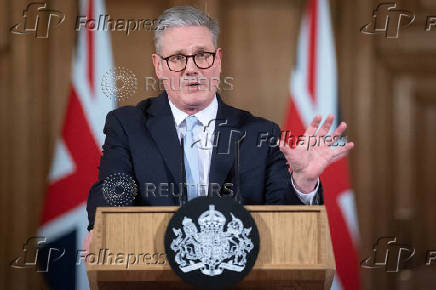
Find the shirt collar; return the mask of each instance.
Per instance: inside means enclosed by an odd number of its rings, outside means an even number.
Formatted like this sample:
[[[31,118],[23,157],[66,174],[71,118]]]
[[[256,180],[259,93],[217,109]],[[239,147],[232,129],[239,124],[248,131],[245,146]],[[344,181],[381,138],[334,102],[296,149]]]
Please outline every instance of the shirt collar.
[[[217,114],[218,106],[216,95],[215,95],[212,101],[207,107],[193,115],[205,126],[209,125],[210,121],[215,119]],[[168,99],[169,101],[170,108],[174,117],[175,121],[177,127],[181,126],[180,125],[185,119],[188,115],[188,114],[184,112],[179,109]]]

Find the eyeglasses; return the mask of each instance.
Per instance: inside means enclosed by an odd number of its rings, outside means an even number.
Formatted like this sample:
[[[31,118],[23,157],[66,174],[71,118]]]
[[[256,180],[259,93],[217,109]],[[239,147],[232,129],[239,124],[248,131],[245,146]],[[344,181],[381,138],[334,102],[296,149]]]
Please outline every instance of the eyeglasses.
[[[188,58],[192,58],[196,66],[201,69],[206,69],[211,67],[214,63],[216,52],[199,52],[192,55],[188,55],[178,54],[169,56],[165,58],[161,56],[161,58],[167,62],[168,68],[172,71],[179,72],[185,69],[187,64]]]

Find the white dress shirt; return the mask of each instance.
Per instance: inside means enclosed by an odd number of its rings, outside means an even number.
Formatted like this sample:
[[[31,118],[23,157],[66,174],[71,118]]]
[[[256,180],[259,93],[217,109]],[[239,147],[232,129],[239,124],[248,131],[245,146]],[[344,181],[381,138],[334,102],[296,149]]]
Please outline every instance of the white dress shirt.
[[[209,173],[213,147],[213,135],[215,127],[215,121],[218,108],[218,104],[216,96],[215,96],[212,102],[204,109],[194,114],[200,122],[194,129],[194,135],[199,142],[199,161],[200,179],[199,194],[205,196],[207,195],[209,183]],[[175,121],[175,125],[179,141],[186,133],[186,127],[185,118],[189,115],[179,109],[169,100],[169,104]],[[297,194],[297,195],[304,204],[312,204],[314,196],[316,195],[319,185],[319,178],[315,190],[309,193],[305,194],[296,189],[291,177],[291,182]]]

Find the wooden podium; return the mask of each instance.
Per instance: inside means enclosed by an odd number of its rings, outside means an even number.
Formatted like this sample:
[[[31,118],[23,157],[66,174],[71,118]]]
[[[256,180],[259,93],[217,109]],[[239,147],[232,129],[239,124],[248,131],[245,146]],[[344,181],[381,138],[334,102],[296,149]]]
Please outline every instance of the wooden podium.
[[[88,258],[87,270],[91,289],[192,289],[189,285],[182,281],[171,269],[165,256],[164,237],[167,225],[172,215],[179,207],[103,207],[96,210],[95,228]],[[260,251],[255,265],[250,273],[233,289],[330,289],[335,271],[335,263],[330,238],[328,222],[324,206],[246,206],[255,220],[260,234]]]

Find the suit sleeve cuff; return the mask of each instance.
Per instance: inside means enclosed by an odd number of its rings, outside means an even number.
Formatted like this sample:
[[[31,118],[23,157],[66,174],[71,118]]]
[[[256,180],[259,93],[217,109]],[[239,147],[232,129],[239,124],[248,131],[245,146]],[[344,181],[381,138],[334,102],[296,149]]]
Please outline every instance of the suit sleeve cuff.
[[[319,187],[319,179],[318,177],[317,183],[314,190],[312,192],[308,193],[303,193],[296,188],[292,175],[291,176],[291,183],[298,197],[304,205],[312,205],[313,203],[314,198],[316,195],[318,191]]]

